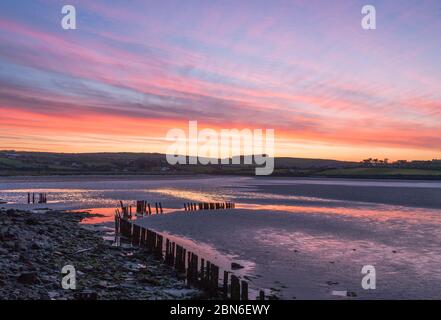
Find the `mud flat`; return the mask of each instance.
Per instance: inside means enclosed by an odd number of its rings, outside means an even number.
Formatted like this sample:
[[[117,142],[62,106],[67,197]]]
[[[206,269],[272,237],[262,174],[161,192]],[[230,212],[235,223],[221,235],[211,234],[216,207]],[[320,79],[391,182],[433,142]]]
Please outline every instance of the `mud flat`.
[[[115,246],[112,240],[105,240],[105,231],[89,226],[80,225],[81,220],[91,215],[87,213],[73,213],[58,211],[38,212],[27,212],[10,209],[0,211],[0,299],[108,299],[189,299],[201,297],[202,292],[187,287],[184,282],[174,270],[156,261],[145,250],[125,245]],[[64,265],[73,265],[76,271],[76,290],[67,290],[62,288],[61,283],[63,276],[61,270]]]

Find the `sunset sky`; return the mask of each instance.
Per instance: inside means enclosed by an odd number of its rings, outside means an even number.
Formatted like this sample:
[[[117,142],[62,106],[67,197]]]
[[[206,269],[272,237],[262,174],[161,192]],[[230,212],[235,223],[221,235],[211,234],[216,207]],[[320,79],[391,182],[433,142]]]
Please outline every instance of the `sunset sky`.
[[[121,151],[140,152],[164,152],[169,144],[165,140],[166,131],[173,128],[187,128],[189,120],[197,120],[200,128],[275,128],[277,156],[360,160],[368,157],[396,159],[441,159],[441,4],[440,0],[426,1],[317,1],[237,0],[73,1],[33,1],[1,0],[0,5],[0,149],[69,152]],[[366,4],[375,5],[377,12],[377,31],[361,29],[361,8]],[[63,30],[61,9],[64,4],[73,4],[77,11],[77,30]]]

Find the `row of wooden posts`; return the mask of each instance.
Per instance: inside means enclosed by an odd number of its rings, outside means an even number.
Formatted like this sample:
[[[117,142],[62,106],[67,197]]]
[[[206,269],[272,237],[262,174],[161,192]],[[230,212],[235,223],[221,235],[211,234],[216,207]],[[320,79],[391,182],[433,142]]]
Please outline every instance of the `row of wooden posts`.
[[[136,203],[136,214],[141,215],[152,215],[152,210],[153,204],[151,205],[145,200],[137,200]],[[156,214],[162,214],[163,212],[163,210],[161,202],[155,202],[155,206]]]
[[[35,204],[36,202],[41,204],[42,203],[47,203],[47,194],[45,193],[29,193],[28,191],[27,196],[27,202],[28,204],[32,203]],[[38,196],[38,200],[36,196],[36,194]]]
[[[235,208],[235,203],[227,202],[223,203],[184,203],[184,210],[186,211],[201,210],[212,210],[227,209],[231,209]]]
[[[136,203],[136,214],[144,216],[153,214],[153,210],[152,209],[153,205],[144,200],[137,200]],[[121,210],[120,213],[118,208],[117,211],[117,215],[119,215],[123,218],[126,219],[131,220],[133,215],[132,205],[124,205],[122,201],[120,201]],[[162,202],[155,202],[155,210],[156,214],[163,214]]]
[[[220,268],[212,262],[199,257],[182,246],[166,238],[159,234],[151,230],[135,224],[128,220],[123,218],[117,209],[115,216],[115,232],[129,239],[132,244],[145,248],[154,255],[156,259],[174,268],[179,272],[186,275],[187,284],[202,289],[214,297],[222,297],[223,299],[240,300],[248,300],[248,282],[240,279],[229,271],[223,271],[223,284],[221,288],[219,285],[219,278]],[[264,301],[264,291],[261,290],[258,298]],[[165,243],[165,252],[163,249]]]

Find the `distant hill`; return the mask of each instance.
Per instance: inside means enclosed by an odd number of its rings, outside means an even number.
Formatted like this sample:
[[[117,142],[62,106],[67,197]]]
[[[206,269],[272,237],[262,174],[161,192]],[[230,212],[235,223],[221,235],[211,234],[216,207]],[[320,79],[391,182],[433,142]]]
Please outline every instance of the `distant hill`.
[[[0,175],[6,176],[17,175],[90,174],[186,174],[193,173],[216,174],[254,174],[255,165],[243,165],[243,157],[238,158],[242,164],[232,165],[199,165],[169,165],[164,154],[154,153],[56,153],[34,152],[0,151]],[[309,170],[326,169],[339,169],[353,167],[358,163],[332,160],[292,158],[275,158],[275,174],[282,173],[287,174],[291,173],[306,174]]]
[[[199,164],[191,165],[171,165],[167,162],[165,154],[153,153],[55,153],[10,151],[0,151],[0,176],[37,175],[141,175],[177,175],[194,174],[255,175],[255,164],[245,165],[243,156],[233,158],[241,163],[233,165],[217,164],[203,165]],[[381,164],[363,163],[325,159],[316,159],[279,157],[274,159],[275,168],[272,176],[321,177],[367,178],[441,179],[441,160],[425,161],[417,161],[393,164]],[[185,157],[188,163],[189,157]]]

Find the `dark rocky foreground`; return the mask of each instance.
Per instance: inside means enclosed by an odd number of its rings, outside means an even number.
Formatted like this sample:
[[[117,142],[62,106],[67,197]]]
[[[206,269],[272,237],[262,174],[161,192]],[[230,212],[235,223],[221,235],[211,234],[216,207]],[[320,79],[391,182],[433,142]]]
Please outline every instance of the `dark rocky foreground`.
[[[186,287],[182,277],[170,268],[153,259],[144,249],[134,248],[129,245],[114,246],[111,241],[103,240],[104,231],[89,230],[78,223],[91,214],[85,213],[51,212],[33,213],[13,210],[0,210],[0,299],[191,299],[203,297],[200,291]],[[61,283],[63,276],[61,269],[66,265],[73,265],[76,271],[76,289],[63,289]]]

